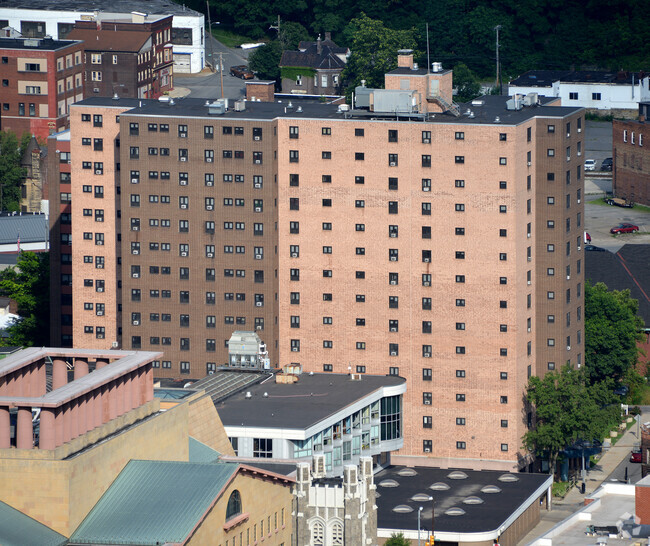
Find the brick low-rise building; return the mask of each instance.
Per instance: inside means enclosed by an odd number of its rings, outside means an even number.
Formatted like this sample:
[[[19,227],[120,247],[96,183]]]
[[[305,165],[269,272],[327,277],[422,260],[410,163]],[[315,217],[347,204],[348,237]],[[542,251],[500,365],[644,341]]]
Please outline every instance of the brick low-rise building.
[[[47,38],[22,39],[0,38],[0,74],[2,81],[0,100],[2,104],[1,121],[1,129],[15,132],[19,136],[26,132],[42,139],[55,132],[63,130],[68,127],[68,118],[70,105],[84,98],[84,71],[83,44],[77,41],[65,40],[54,40]]]
[[[583,260],[582,256],[584,109],[555,106],[555,99],[517,101],[491,96],[455,108],[449,97],[451,71],[414,70],[404,65],[390,75],[390,90],[364,90],[372,110],[306,102],[296,109],[277,103],[240,102],[231,110],[199,100],[165,101],[90,99],[73,106],[71,136],[73,227],[78,235],[72,248],[74,346],[139,348],[164,351],[156,376],[200,378],[227,361],[227,343],[233,330],[254,329],[267,345],[272,367],[300,364],[305,370],[400,375],[408,381],[404,404],[404,445],[395,461],[446,466],[461,457],[473,466],[509,469],[529,464],[518,449],[532,418],[522,400],[528,378],[566,364],[583,365]],[[100,196],[92,188],[98,184],[105,190]]]
[[[615,196],[636,203],[650,206],[650,154],[649,143],[650,133],[647,119],[650,114],[650,102],[639,104],[639,113],[638,120],[614,120],[613,125],[613,192]]]

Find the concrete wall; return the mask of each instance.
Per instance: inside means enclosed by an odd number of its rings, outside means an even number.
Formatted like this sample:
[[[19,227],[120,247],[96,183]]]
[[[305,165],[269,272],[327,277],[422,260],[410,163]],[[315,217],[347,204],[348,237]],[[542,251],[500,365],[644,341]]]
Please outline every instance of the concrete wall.
[[[224,455],[235,455],[234,451],[226,433],[220,418],[212,400],[207,394],[199,395],[194,399],[189,402],[189,435],[199,441],[207,445],[213,449]]]

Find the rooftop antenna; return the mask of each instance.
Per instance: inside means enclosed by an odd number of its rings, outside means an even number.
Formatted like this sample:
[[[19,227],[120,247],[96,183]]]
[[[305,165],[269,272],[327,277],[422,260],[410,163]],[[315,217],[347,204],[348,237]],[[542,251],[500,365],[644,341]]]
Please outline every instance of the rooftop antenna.
[[[429,40],[429,36],[428,23],[426,23],[426,28],[427,48],[427,74],[429,74],[431,65],[430,62],[430,55]]]

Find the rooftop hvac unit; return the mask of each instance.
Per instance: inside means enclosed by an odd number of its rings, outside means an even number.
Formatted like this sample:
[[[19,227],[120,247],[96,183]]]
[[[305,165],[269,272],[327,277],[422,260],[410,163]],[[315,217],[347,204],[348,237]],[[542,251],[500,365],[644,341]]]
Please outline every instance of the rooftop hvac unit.
[[[207,157],[206,160],[206,162],[210,163],[213,162],[213,158],[209,157]]]
[[[139,326],[139,322],[138,320],[134,320],[133,322],[132,320],[132,325],[137,326]]]
[[[183,156],[181,158],[180,156],[180,161],[184,162],[187,161],[187,157]]]

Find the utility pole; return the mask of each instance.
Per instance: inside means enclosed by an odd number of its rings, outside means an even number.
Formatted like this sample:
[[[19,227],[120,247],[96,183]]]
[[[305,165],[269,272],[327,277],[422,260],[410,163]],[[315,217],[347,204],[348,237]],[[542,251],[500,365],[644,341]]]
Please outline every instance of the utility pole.
[[[277,20],[277,25],[270,25],[269,30],[273,29],[277,31],[277,34],[278,40],[281,40],[280,33],[280,24],[281,20],[280,15],[278,15]]]
[[[225,97],[224,96],[223,83],[223,68],[224,70],[223,61],[223,53],[219,52],[220,59],[219,60],[220,83],[221,91],[221,98]]]
[[[206,0],[206,6],[208,21],[208,34],[207,38],[209,43],[210,49],[210,64],[212,72],[214,72],[213,45],[211,30],[210,8],[209,5],[208,0]],[[222,98],[223,96],[223,90],[222,92]]]
[[[503,26],[498,25],[493,28],[496,32],[496,76],[495,87],[499,87],[499,95],[501,95],[502,91],[500,83],[501,78],[500,71],[499,45],[499,32]]]

